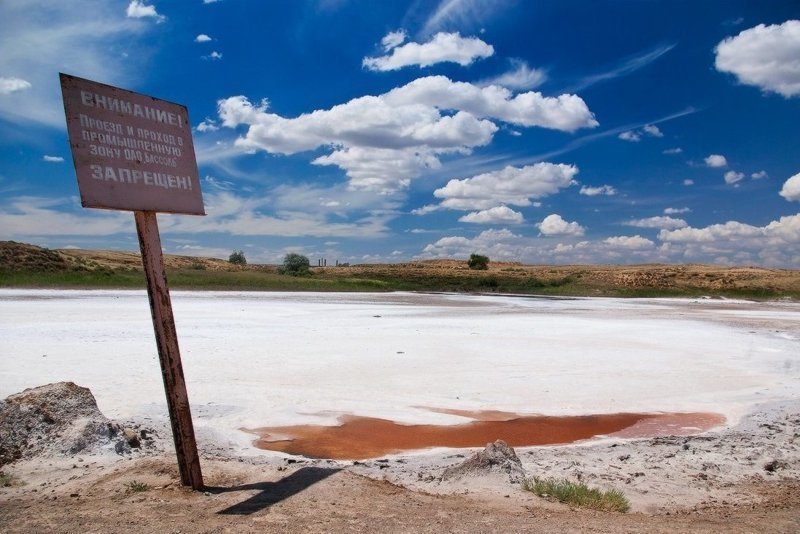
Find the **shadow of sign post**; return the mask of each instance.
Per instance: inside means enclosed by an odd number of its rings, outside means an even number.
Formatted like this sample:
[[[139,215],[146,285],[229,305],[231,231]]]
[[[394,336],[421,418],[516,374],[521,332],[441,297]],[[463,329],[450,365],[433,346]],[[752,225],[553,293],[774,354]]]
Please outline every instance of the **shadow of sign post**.
[[[156,216],[157,212],[196,215],[205,215],[187,108],[170,102],[62,73],[60,79],[70,144],[83,207],[133,211],[139,240],[160,363],[182,484],[196,490],[203,488],[203,482],[164,264]]]
[[[212,494],[246,491],[258,491],[254,495],[217,513],[223,515],[250,515],[283,501],[309,488],[313,485],[339,472],[340,468],[303,467],[290,475],[276,482],[265,482],[228,487],[205,487],[206,491]]]

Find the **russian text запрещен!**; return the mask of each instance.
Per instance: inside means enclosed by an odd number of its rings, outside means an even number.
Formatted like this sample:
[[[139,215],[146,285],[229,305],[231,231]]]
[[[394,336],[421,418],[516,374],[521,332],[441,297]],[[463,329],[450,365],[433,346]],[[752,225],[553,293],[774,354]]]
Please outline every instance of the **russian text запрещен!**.
[[[179,176],[163,173],[136,170],[124,168],[119,168],[97,165],[90,165],[91,175],[93,179],[135,185],[141,184],[145,186],[161,187],[167,189],[177,189],[192,190],[193,188],[191,176]]]

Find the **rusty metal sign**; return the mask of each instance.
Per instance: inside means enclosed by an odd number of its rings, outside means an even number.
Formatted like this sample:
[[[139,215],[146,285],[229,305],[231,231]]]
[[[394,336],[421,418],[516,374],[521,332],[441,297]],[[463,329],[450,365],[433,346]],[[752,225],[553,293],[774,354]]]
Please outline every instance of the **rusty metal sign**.
[[[167,280],[157,222],[157,212],[205,215],[187,109],[183,106],[111,86],[63,74],[60,78],[70,143],[83,207],[133,211],[140,245],[159,359],[182,484],[200,491],[204,486]]]
[[[69,138],[83,207],[205,215],[187,108],[181,105],[100,83],[61,73],[60,78]]]

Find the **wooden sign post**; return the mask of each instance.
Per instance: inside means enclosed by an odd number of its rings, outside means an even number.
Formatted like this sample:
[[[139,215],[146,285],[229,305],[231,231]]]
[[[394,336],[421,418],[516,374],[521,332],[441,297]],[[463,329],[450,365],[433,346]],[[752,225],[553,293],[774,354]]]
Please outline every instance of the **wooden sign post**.
[[[134,211],[161,369],[182,485],[198,490],[204,487],[173,315],[156,216],[157,212],[205,215],[187,109],[183,106],[92,81],[61,74],[61,85],[71,148],[83,207]]]

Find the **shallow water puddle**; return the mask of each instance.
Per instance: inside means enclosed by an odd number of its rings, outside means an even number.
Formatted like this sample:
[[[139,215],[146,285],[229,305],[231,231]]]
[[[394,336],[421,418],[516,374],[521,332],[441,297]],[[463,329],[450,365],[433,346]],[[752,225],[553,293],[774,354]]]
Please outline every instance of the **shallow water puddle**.
[[[613,436],[627,438],[698,434],[724,423],[725,417],[711,413],[625,413],[578,416],[528,416],[496,411],[474,412],[428,408],[433,411],[472,418],[470,422],[459,425],[405,425],[389,420],[351,415],[340,416],[338,426],[304,425],[259,428],[247,431],[260,436],[253,443],[258,448],[315,458],[346,459],[356,460],[377,457],[398,452],[436,447],[466,448],[483,446],[498,439],[504,440],[512,447],[571,443],[599,436]]]

